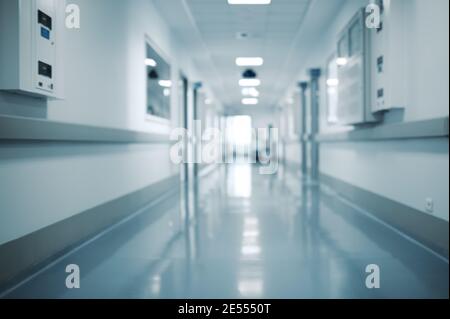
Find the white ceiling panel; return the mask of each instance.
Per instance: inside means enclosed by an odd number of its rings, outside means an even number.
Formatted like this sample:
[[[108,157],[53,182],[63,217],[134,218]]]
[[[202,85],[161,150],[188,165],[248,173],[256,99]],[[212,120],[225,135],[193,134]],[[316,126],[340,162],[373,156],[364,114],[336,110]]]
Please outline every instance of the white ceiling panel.
[[[203,71],[204,81],[208,83],[217,98],[221,100],[225,108],[234,109],[241,107],[241,91],[238,82],[244,69],[235,65],[235,58],[239,56],[260,56],[264,58],[265,62],[263,66],[254,68],[263,83],[259,89],[261,93],[259,105],[249,107],[264,109],[274,107],[273,103],[281,99],[286,88],[278,83],[280,71],[284,66],[289,54],[297,45],[294,41],[301,28],[310,5],[311,0],[272,0],[271,5],[238,5],[234,6],[228,5],[227,0],[153,0],[155,4],[168,22],[180,37],[192,39],[196,33],[196,44],[190,43],[200,48],[196,51],[206,50],[207,60],[198,59],[196,63],[198,68]],[[246,33],[250,36],[245,39],[237,39],[237,33]],[[179,17],[182,11],[185,17]]]

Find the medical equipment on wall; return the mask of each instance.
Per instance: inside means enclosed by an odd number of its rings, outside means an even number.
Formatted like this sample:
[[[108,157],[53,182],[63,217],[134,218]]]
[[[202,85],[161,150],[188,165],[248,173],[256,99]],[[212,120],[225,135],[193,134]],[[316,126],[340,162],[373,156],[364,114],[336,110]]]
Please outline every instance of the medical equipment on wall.
[[[371,101],[370,78],[370,36],[369,31],[365,26],[365,10],[361,9],[355,15],[339,35],[336,64],[338,64],[338,99],[337,118],[339,124],[348,125],[354,125],[378,121],[379,119],[373,115],[370,106]]]
[[[369,26],[367,22],[369,15],[375,13],[363,8],[358,11],[338,36],[336,65],[338,65],[338,75],[335,85],[337,87],[338,97],[336,116],[337,123],[344,125],[359,125],[381,121],[383,117],[383,112],[395,108],[402,108],[406,106],[406,70],[407,56],[405,46],[405,0],[377,0],[372,3],[377,6],[380,19],[378,27]]]
[[[406,70],[407,56],[405,38],[406,19],[405,0],[379,0],[374,2],[378,6],[380,15],[380,23],[378,28],[370,30],[371,64],[371,107],[373,112],[385,111],[395,108],[402,108],[406,106]]]
[[[0,0],[0,18],[2,22],[2,29],[0,33],[0,90],[4,90],[44,97],[62,98],[63,87],[62,80],[62,40],[64,28],[65,9],[64,0]]]

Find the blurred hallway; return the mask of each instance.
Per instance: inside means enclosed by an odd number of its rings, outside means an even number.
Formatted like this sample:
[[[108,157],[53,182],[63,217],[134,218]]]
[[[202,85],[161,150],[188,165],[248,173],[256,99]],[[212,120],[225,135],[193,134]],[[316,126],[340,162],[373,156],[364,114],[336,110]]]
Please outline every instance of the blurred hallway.
[[[449,298],[449,0],[0,0],[0,298],[241,298],[345,298]]]

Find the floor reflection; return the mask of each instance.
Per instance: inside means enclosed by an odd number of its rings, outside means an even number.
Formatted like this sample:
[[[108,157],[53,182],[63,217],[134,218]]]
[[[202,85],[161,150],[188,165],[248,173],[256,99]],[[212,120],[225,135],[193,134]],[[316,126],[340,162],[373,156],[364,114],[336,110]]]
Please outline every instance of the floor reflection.
[[[345,204],[331,193],[322,191],[319,185],[303,180],[288,170],[281,170],[275,175],[258,175],[258,167],[246,164],[238,164],[219,167],[197,181],[182,186],[179,193],[173,194],[156,206],[150,206],[142,214],[52,265],[6,296],[10,298],[394,298],[448,298],[448,264],[425,250]],[[69,290],[65,287],[65,266],[69,263],[77,263],[82,270],[81,289]],[[373,263],[378,264],[382,272],[382,287],[371,291],[365,287],[365,266]]]
[[[227,194],[229,197],[242,198],[250,198],[252,194],[252,167],[248,164],[240,163],[227,167]]]
[[[258,219],[255,217],[245,217],[244,220],[242,245],[241,250],[241,256],[243,260],[249,260],[260,259],[261,251],[261,247],[259,241],[259,230]]]
[[[262,248],[259,240],[260,234],[259,221],[256,216],[249,216],[244,218],[243,230],[242,237],[241,258],[238,281],[238,290],[241,298],[259,298],[263,296],[264,289],[263,274],[263,270],[259,262],[252,263],[248,261],[260,261],[261,259]]]

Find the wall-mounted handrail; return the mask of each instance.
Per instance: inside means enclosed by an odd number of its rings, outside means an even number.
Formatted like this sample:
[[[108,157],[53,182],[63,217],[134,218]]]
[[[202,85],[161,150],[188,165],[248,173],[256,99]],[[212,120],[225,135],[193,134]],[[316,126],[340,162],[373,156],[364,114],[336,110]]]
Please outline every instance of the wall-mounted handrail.
[[[151,133],[122,129],[92,126],[88,125],[76,124],[53,121],[41,119],[36,119],[23,117],[7,116],[0,115],[0,142],[70,142],[93,143],[147,143],[166,144],[170,143],[169,135]]]
[[[372,127],[362,128],[356,128],[350,131],[335,133],[328,133],[318,134],[315,138],[316,141],[320,143],[325,143],[355,141],[376,141],[389,140],[412,139],[441,138],[448,138],[449,134],[449,117],[442,117],[433,119],[409,122],[391,124],[377,125]]]

